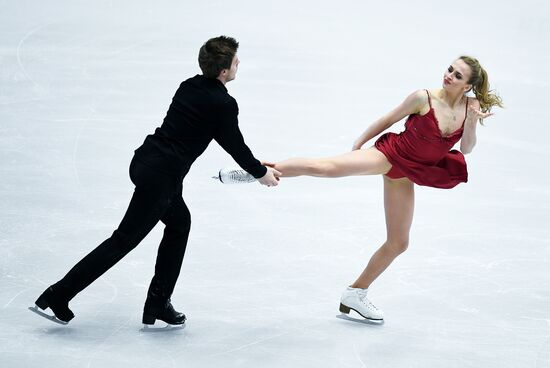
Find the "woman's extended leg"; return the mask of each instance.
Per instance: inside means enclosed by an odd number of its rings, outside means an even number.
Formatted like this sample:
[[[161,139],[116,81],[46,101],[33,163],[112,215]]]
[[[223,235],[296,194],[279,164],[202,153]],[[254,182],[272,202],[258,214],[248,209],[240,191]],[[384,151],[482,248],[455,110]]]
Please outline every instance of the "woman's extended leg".
[[[384,176],[384,199],[387,233],[387,240],[374,254],[371,258],[366,268],[352,286],[356,288],[368,288],[371,284],[392,262],[396,257],[407,249],[409,240],[409,234],[412,222],[414,209],[414,185],[410,180],[406,178],[394,180]]]
[[[310,158],[292,158],[273,164],[274,168],[282,173],[282,177],[292,177],[304,175],[322,177],[340,177],[356,175],[365,175],[384,174],[390,170],[391,166],[385,155],[373,147],[367,149],[354,151],[333,157],[308,159]]]

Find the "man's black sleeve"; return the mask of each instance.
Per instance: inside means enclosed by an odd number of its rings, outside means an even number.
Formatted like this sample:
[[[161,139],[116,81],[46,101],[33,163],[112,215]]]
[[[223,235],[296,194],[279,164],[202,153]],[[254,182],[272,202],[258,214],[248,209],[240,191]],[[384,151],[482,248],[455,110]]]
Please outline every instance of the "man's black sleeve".
[[[223,105],[218,116],[217,128],[215,132],[214,138],[223,149],[232,156],[235,161],[245,170],[256,178],[262,178],[266,173],[268,169],[259,162],[254,156],[244,141],[242,134],[238,126],[238,107],[235,100],[232,98]]]

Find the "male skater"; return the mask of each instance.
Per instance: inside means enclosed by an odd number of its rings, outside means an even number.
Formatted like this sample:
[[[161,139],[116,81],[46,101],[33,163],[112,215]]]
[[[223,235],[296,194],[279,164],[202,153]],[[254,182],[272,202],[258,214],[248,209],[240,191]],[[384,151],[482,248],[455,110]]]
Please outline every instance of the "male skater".
[[[238,126],[238,108],[236,100],[228,94],[225,84],[235,78],[239,62],[237,55],[238,42],[231,37],[221,36],[209,40],[200,48],[198,62],[203,73],[183,82],[177,90],[161,127],[156,129],[154,134],[147,136],[142,146],[137,149],[130,165],[130,177],[135,186],[135,190],[126,213],[116,231],[106,240],[74,266],[65,277],[45,290],[31,310],[47,317],[40,309],[50,308],[56,317],[49,318],[64,325],[74,317],[68,305],[69,301],[136,247],[160,220],[166,225],[158,251],[154,276],[149,287],[142,320],[144,324],[153,324],[158,319],[172,325],[185,324],[186,316],[174,310],[170,299],[179,274],[189,235],[191,220],[189,211],[182,197],[182,182],[192,164],[204,151],[214,138],[235,160],[240,166],[256,178],[262,185],[277,186],[280,173],[274,169],[263,166],[253,155],[245,143]]]

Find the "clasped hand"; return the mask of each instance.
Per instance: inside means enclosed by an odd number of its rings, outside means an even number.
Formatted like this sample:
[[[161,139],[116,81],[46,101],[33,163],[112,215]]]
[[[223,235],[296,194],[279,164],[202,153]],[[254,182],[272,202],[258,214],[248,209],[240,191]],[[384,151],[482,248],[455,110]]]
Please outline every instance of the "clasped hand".
[[[265,185],[269,187],[273,186],[277,186],[279,184],[280,176],[283,174],[274,168],[275,164],[273,163],[262,162],[262,166],[263,165],[267,167],[267,171],[265,175],[257,180],[261,183],[259,184]]]

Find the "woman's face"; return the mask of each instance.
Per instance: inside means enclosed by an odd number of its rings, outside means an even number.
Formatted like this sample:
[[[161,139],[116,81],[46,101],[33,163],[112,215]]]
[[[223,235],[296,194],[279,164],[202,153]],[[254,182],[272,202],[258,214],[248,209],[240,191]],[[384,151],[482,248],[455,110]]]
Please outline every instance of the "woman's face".
[[[443,88],[450,91],[459,91],[466,92],[470,90],[472,86],[468,82],[471,76],[471,70],[469,66],[461,59],[457,59],[448,67],[444,74],[443,83]]]

